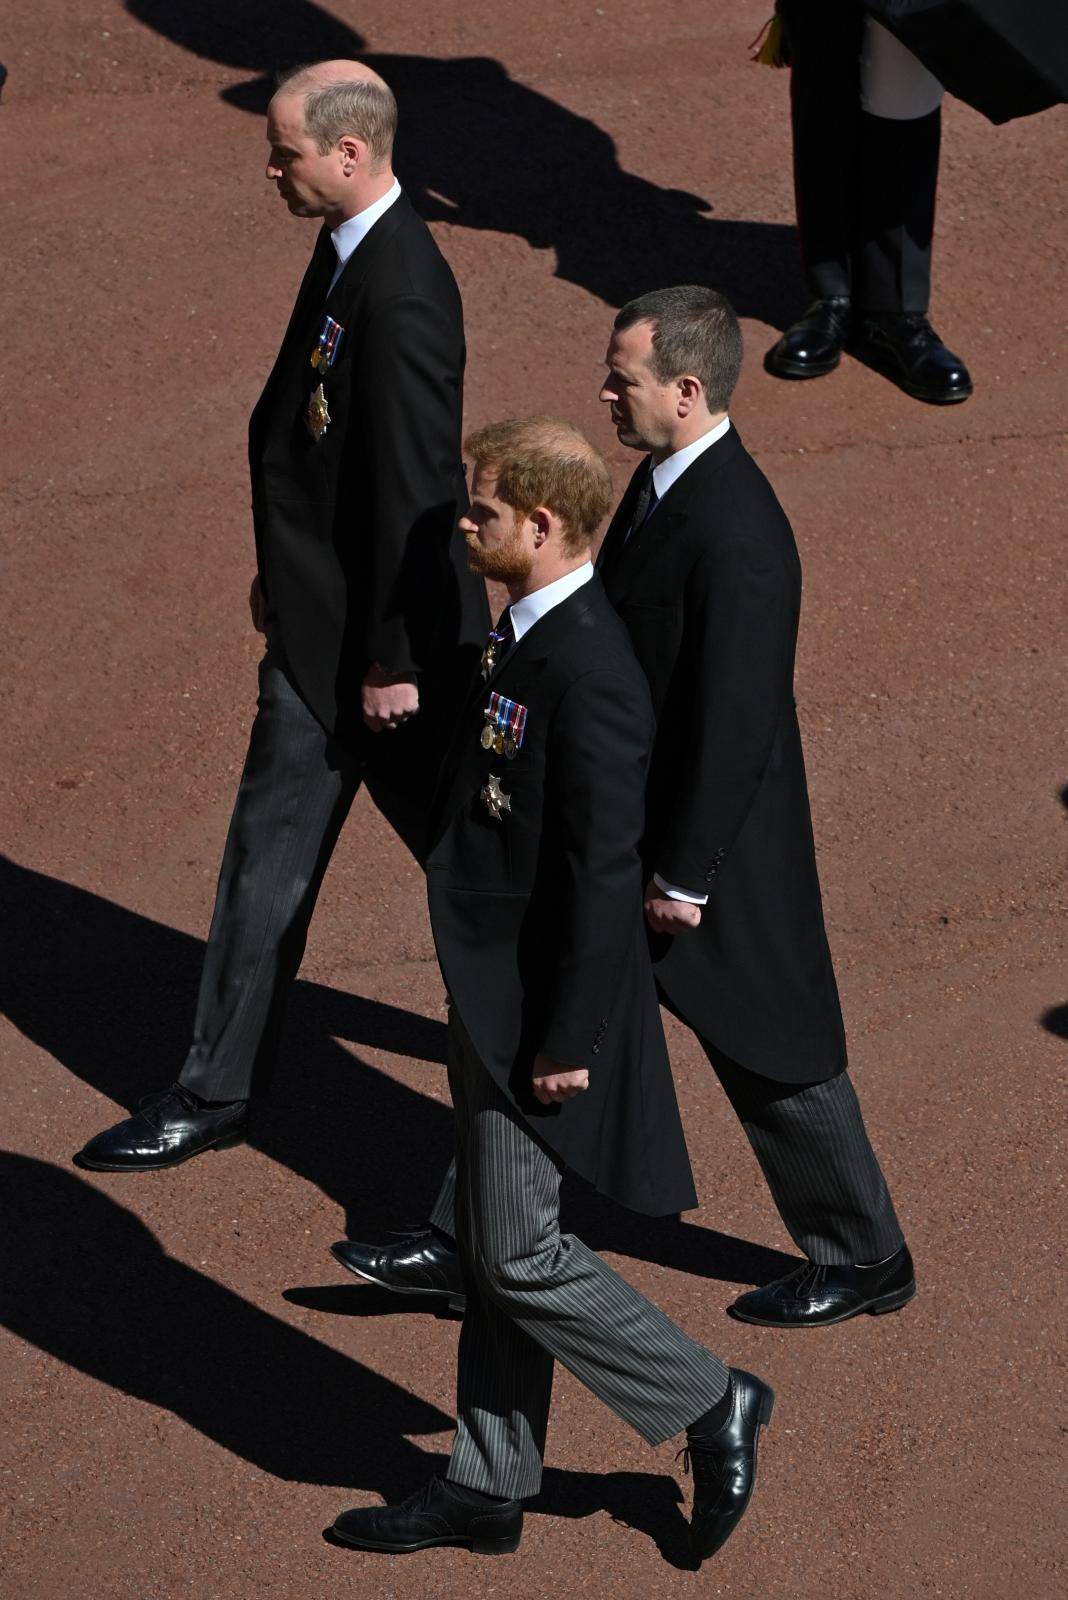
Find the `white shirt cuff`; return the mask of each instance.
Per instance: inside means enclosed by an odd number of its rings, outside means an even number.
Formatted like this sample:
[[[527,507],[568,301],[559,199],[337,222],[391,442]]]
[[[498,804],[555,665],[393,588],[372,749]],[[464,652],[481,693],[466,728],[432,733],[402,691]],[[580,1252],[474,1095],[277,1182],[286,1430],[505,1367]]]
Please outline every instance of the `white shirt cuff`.
[[[654,872],[653,881],[667,898],[698,905],[705,905],[708,901],[708,895],[697,895],[667,882],[658,874]]]

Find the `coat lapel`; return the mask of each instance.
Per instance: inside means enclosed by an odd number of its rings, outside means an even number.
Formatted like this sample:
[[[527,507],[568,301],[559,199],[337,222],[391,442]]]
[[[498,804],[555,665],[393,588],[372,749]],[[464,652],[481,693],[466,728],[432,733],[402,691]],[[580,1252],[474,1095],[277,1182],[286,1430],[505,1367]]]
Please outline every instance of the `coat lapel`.
[[[502,681],[509,690],[522,685],[525,695],[541,674],[558,641],[574,627],[578,619],[604,596],[603,586],[596,575],[533,625],[484,681],[479,674],[473,685],[442,767],[433,808],[431,839],[435,844],[463,801],[467,770],[481,726],[481,715],[491,693]]]
[[[373,267],[383,248],[402,226],[417,214],[404,192],[375,223],[349,257],[342,271],[325,300],[325,309],[338,320],[344,322],[340,311],[347,311]]]
[[[742,446],[733,423],[729,431],[709,447],[684,471],[658,503],[641,528],[635,530],[606,571],[605,586],[612,605],[618,605],[636,591],[644,573],[659,551],[687,519],[692,499],[707,490],[711,478]],[[621,519],[629,499],[631,515],[640,475],[639,468],[616,517]]]

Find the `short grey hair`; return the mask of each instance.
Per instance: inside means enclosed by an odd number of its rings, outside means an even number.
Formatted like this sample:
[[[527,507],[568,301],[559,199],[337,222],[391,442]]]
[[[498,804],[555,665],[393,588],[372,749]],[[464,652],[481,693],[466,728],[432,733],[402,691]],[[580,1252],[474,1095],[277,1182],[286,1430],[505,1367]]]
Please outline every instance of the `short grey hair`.
[[[320,152],[326,155],[347,134],[366,142],[373,165],[378,166],[390,161],[397,125],[397,103],[392,91],[384,82],[370,80],[354,80],[333,83],[309,91],[304,102],[305,130],[313,137]]]
[[[646,320],[653,326],[652,349],[649,365],[657,381],[663,385],[687,374],[700,380],[710,412],[726,411],[740,373],[743,353],[742,337],[738,319],[728,300],[719,292],[701,285],[686,285],[649,292],[625,304],[615,318],[614,329],[620,332]]]

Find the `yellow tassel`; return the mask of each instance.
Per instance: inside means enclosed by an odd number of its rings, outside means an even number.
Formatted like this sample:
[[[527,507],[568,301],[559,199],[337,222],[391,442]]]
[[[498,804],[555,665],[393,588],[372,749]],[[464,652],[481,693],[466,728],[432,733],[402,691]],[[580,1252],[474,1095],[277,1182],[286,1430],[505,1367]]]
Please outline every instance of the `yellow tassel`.
[[[748,47],[750,51],[755,51],[750,58],[755,63],[779,69],[785,65],[783,54],[783,28],[781,16],[776,12],[768,21]]]

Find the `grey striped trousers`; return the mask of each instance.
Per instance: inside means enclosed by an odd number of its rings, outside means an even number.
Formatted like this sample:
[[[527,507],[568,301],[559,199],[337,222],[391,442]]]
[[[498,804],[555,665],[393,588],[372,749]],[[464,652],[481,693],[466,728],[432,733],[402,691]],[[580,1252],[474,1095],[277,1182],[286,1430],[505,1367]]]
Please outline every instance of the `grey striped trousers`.
[[[784,1084],[755,1075],[700,1040],[757,1157],[780,1215],[796,1244],[809,1259],[824,1266],[877,1262],[898,1251],[904,1240],[884,1176],[869,1139],[853,1084],[846,1073],[811,1085]],[[449,1167],[430,1218],[434,1228],[451,1237],[455,1236],[455,1170]]]
[[[576,1238],[560,1234],[559,1201],[563,1163],[540,1144],[480,1062],[455,1013],[449,1028],[449,1072],[456,1126],[456,1234],[468,1297],[458,1352],[458,1429],[448,1472],[451,1481],[507,1498],[535,1495],[540,1487],[554,1360],[558,1360],[654,1446],[682,1430],[723,1397],[729,1381],[725,1364],[690,1338]]]

